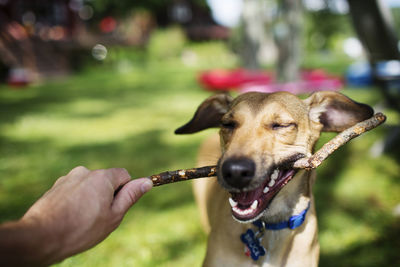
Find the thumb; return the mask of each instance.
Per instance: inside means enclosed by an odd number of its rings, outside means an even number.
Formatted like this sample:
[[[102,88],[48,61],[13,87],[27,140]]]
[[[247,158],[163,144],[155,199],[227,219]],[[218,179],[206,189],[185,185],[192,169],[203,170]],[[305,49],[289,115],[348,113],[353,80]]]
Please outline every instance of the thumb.
[[[131,181],[125,184],[122,188],[117,194],[114,199],[112,206],[113,211],[120,214],[125,214],[131,206],[137,202],[145,193],[151,189],[153,185],[151,180],[147,178],[140,178]]]

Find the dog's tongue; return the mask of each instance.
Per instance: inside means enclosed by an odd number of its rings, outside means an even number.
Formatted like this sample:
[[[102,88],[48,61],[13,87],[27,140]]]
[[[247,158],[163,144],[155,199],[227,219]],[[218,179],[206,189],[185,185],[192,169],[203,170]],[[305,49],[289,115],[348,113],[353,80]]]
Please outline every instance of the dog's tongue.
[[[231,193],[232,197],[233,200],[237,202],[241,205],[244,206],[248,206],[250,205],[262,195],[263,187],[264,186],[260,186],[260,187],[252,191],[236,193]]]

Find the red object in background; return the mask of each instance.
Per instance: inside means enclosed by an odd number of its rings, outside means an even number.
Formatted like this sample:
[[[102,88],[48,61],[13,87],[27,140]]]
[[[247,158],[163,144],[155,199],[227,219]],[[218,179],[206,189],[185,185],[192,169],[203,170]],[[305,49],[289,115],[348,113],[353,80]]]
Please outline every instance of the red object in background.
[[[117,24],[116,20],[112,17],[111,16],[107,16],[101,20],[99,25],[100,29],[103,33],[109,33],[114,31],[117,25]]]
[[[10,70],[9,75],[7,79],[7,84],[12,87],[17,88],[19,88],[27,86],[30,82],[29,71],[23,68],[15,68]]]
[[[301,80],[292,82],[278,83],[275,80],[274,74],[263,71],[254,71],[242,69],[238,69],[234,70],[213,70],[202,72],[199,76],[199,83],[208,90],[227,90],[235,89],[242,93],[246,92],[255,91],[269,93],[279,91],[287,91],[294,94],[307,93],[315,91],[330,90],[338,90],[342,88],[343,84],[341,78],[327,74],[323,69],[305,70],[301,72]]]
[[[329,78],[333,78],[333,77],[326,73],[324,70],[320,69],[315,69],[311,70],[305,70],[301,72],[301,76],[303,80],[308,81],[321,81],[325,80]]]
[[[235,70],[212,70],[203,72],[199,75],[198,79],[201,85],[203,85],[206,89],[211,90],[228,90],[232,88],[239,88],[245,84],[254,82],[259,83],[266,84],[270,83],[273,79],[271,74],[267,72],[263,71],[254,71],[242,69],[237,69]]]

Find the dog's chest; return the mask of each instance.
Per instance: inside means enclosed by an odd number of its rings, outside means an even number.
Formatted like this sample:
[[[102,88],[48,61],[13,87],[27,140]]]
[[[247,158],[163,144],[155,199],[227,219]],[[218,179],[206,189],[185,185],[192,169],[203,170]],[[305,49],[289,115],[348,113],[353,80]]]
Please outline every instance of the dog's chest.
[[[257,228],[259,229],[253,227],[249,227],[241,234],[240,239],[242,243],[244,255],[248,257],[249,266],[275,266],[279,265],[279,262],[282,262],[282,258],[285,257],[285,252],[288,253],[288,249],[287,246],[289,245],[287,241],[291,235],[290,231],[266,231],[265,229]]]

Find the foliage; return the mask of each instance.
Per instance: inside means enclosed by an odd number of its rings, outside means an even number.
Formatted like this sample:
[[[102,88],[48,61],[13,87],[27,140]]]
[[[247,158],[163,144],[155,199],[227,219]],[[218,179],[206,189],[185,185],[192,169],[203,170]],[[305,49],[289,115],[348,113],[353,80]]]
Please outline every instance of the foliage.
[[[174,28],[169,28],[163,31],[157,31],[153,34],[147,47],[148,51],[151,56],[161,60],[170,57],[175,57],[179,56],[182,52],[184,48],[186,40],[185,34],[183,30],[177,27],[172,27]]]
[[[322,9],[324,10],[311,12],[306,12],[305,20],[305,46],[309,51],[322,50],[328,50],[333,48],[335,39],[338,36],[350,36],[352,33],[352,27],[350,19],[348,15],[339,14],[333,13],[326,9]]]
[[[394,28],[397,34],[398,38],[400,38],[400,7],[395,7],[397,8],[391,8],[392,18],[393,18]]]
[[[168,10],[171,5],[177,1],[171,0],[162,0],[164,1],[156,0],[143,0],[127,1],[99,0],[94,1],[90,1],[89,4],[93,6],[95,13],[95,18],[100,18],[111,15],[119,17],[128,15],[133,10],[139,9],[143,9],[149,11],[158,18],[164,21],[168,15]],[[194,5],[202,7],[208,7],[205,0],[191,0],[190,2]]]
[[[105,64],[85,71],[73,77],[31,86],[25,89],[15,90],[2,86],[0,90],[0,221],[19,218],[24,212],[55,180],[77,165],[83,165],[92,168],[126,167],[133,176],[145,176],[163,171],[194,166],[198,146],[204,138],[215,130],[188,136],[175,136],[172,131],[187,121],[192,115],[197,105],[210,94],[200,89],[195,80],[198,70],[218,67],[222,68],[233,67],[237,62],[221,43],[204,43],[200,44],[186,44],[183,50],[198,56],[192,65],[187,65],[180,54],[174,54],[161,60],[148,52],[138,51],[120,47],[110,48]],[[391,210],[400,202],[399,163],[399,152],[395,150],[378,158],[372,158],[367,151],[371,146],[389,133],[390,128],[380,127],[343,147],[318,169],[319,175],[315,188],[321,248],[321,266],[398,266],[400,262],[398,255],[400,232],[398,220],[392,216]],[[205,251],[206,237],[201,228],[197,211],[191,192],[190,183],[184,182],[152,189],[126,216],[120,227],[102,243],[89,251],[65,260],[57,266],[200,266]],[[376,90],[345,90],[345,93],[359,101],[374,105],[379,102],[380,97]],[[389,119],[388,124],[398,123],[398,118],[395,113],[388,111]],[[333,135],[324,134],[319,146]],[[343,70],[343,65],[336,64],[334,68]]]

